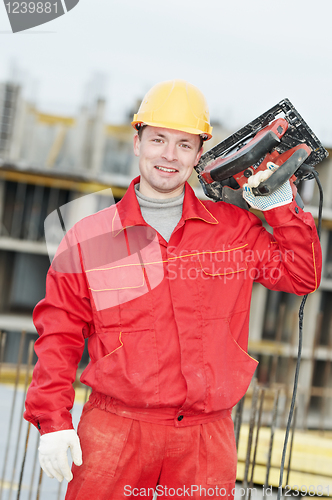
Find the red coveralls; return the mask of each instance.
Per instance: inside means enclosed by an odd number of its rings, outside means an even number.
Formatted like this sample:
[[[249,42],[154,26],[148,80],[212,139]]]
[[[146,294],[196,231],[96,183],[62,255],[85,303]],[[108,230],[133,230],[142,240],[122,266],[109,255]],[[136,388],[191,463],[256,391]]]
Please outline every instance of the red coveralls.
[[[80,221],[68,232],[59,249],[47,276],[46,297],[34,309],[34,321],[40,336],[35,345],[38,360],[27,396],[25,418],[39,428],[40,434],[72,428],[70,411],[74,400],[73,380],[87,339],[91,360],[80,380],[92,388],[92,393],[83,413],[79,429],[83,452],[83,466],[74,468],[74,480],[70,483],[67,498],[90,498],[98,485],[104,484],[105,492],[99,492],[98,499],[138,497],[129,487],[124,495],[124,485],[131,485],[128,470],[132,470],[138,487],[151,486],[148,477],[157,484],[160,472],[172,455],[175,462],[159,477],[159,484],[179,486],[185,481],[212,487],[234,485],[236,470],[236,454],[230,412],[246,391],[258,363],[247,354],[249,311],[253,280],[271,288],[301,295],[315,291],[319,283],[321,271],[321,250],[312,216],[298,208],[294,203],[265,212],[267,223],[275,229],[273,236],[264,229],[260,220],[251,213],[229,204],[198,200],[190,187],[186,183],[182,217],[168,243],[146,223],[142,217],[134,190],[137,177],[119,203]],[[170,445],[167,457],[160,458],[153,445],[159,440]],[[86,479],[95,463],[100,473],[93,473],[94,483]],[[117,482],[119,489],[111,495],[105,491]],[[136,467],[144,462],[147,477]],[[181,471],[184,464],[191,466],[191,473]],[[147,436],[147,445],[139,440]],[[177,498],[189,496],[178,492]],[[97,449],[104,444],[108,451]]]

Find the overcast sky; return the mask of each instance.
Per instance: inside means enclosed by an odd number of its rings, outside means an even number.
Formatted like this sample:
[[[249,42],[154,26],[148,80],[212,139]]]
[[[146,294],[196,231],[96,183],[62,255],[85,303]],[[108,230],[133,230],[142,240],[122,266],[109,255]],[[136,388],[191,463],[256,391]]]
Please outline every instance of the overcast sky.
[[[332,147],[332,0],[144,0],[80,0],[79,4],[65,15],[44,25],[12,35],[4,4],[0,4],[0,81],[9,76],[11,66],[16,65],[25,78],[26,90],[43,110],[71,115],[84,100],[87,84],[95,74],[99,76],[100,87],[108,102],[107,117],[110,122],[121,123],[136,101],[154,84],[160,81],[176,78],[184,78],[202,89],[208,101],[212,118],[221,122],[228,128],[234,129],[244,125],[285,97],[289,98],[324,144]]]

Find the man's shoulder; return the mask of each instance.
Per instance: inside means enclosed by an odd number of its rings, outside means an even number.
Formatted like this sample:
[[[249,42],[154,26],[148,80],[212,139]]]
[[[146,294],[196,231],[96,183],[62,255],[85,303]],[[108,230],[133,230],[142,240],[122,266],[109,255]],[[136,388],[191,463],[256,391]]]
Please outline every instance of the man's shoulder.
[[[254,224],[261,223],[260,219],[254,214],[248,210],[242,209],[235,205],[221,201],[216,202],[209,200],[199,200],[204,206],[218,221],[223,222],[227,221],[233,225],[235,221],[241,221],[245,223],[252,223]]]
[[[90,226],[96,224],[107,221],[111,218],[114,217],[117,212],[117,207],[118,203],[109,206],[103,209],[81,218],[73,227],[77,230],[85,229],[85,228]]]
[[[70,231],[77,242],[81,243],[87,239],[93,238],[101,235],[116,229],[117,223],[117,203],[112,205],[94,213],[84,217],[74,224]]]

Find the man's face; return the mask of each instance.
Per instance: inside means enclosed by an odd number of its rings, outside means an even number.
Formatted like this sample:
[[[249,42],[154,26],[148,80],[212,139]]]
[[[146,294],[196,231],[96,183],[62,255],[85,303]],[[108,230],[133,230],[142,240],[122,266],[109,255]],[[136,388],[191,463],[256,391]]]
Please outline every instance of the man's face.
[[[136,133],[134,139],[134,154],[139,157],[140,181],[140,192],[146,196],[153,198],[167,198],[174,197],[182,193],[184,184],[188,179],[193,171],[193,167],[197,164],[202,154],[203,148],[199,149],[200,139],[198,135],[170,129],[148,126],[146,126],[142,132],[141,140]]]

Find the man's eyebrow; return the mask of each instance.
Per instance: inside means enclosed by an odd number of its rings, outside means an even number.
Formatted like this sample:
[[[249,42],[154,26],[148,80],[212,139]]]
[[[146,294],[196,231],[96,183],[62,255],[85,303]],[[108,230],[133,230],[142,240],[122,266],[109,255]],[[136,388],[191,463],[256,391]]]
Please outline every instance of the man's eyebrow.
[[[193,144],[193,141],[187,138],[182,138],[181,140],[180,138],[178,142],[186,142],[191,144],[192,142]],[[155,133],[156,137],[161,137],[159,138],[167,139],[167,138],[164,134],[160,133]]]
[[[185,143],[192,146],[196,146],[195,145],[194,139],[190,139],[185,138],[181,139],[177,142],[181,143]]]

